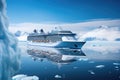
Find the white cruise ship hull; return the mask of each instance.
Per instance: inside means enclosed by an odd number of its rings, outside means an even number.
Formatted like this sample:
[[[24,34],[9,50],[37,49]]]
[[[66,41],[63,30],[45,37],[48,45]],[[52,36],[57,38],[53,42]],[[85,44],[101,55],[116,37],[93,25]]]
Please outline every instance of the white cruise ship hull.
[[[73,41],[58,41],[60,42],[51,43],[53,42],[49,43],[45,43],[35,42],[28,42],[28,47],[30,45],[34,46],[47,47],[56,48],[60,48],[73,49],[81,49],[82,47],[85,43],[86,42]]]

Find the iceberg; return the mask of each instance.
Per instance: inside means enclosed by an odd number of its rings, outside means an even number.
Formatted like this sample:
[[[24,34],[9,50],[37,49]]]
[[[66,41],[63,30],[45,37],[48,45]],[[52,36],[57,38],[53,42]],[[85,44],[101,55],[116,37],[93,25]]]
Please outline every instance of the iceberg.
[[[0,0],[0,80],[11,80],[11,76],[19,69],[20,60],[20,56],[19,52],[20,52],[18,47],[17,46],[17,40],[14,36],[14,35],[11,34],[8,30],[8,21],[6,15],[6,3],[5,5],[6,1],[4,0]]]

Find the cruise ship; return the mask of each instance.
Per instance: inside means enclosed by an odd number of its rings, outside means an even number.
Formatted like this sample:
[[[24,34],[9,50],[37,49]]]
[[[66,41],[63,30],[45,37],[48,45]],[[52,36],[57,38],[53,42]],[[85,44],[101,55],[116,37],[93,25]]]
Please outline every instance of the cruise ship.
[[[43,29],[42,28],[39,32],[35,29],[32,34],[31,32],[27,37],[28,45],[36,46],[45,47],[55,48],[70,49],[81,49],[82,47],[85,43],[84,41],[78,41],[78,39],[76,37],[76,33],[74,33],[68,30],[64,30],[55,28],[54,30],[51,30],[51,32],[45,33]]]

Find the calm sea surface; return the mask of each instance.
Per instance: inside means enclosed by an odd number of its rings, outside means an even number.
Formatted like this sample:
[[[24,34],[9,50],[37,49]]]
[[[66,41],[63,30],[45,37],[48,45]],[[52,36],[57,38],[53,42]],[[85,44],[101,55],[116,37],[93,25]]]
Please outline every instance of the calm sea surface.
[[[19,71],[15,74],[37,75],[35,76],[37,76],[41,79],[39,80],[120,80],[120,43],[119,41],[117,42],[87,42],[82,49],[83,50],[77,50],[61,49],[57,49],[49,48],[34,46],[27,46],[26,42],[19,42],[19,46],[21,49],[21,65]]]

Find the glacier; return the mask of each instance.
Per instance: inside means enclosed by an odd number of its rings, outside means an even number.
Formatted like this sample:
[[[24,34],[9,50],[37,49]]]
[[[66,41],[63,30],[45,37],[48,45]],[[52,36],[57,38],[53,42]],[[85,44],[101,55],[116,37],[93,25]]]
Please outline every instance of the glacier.
[[[0,80],[11,80],[12,75],[19,69],[20,61],[20,56],[19,52],[20,52],[19,48],[17,46],[17,39],[9,32],[8,27],[9,26],[7,17],[6,16],[6,1],[4,0],[0,0]]]

